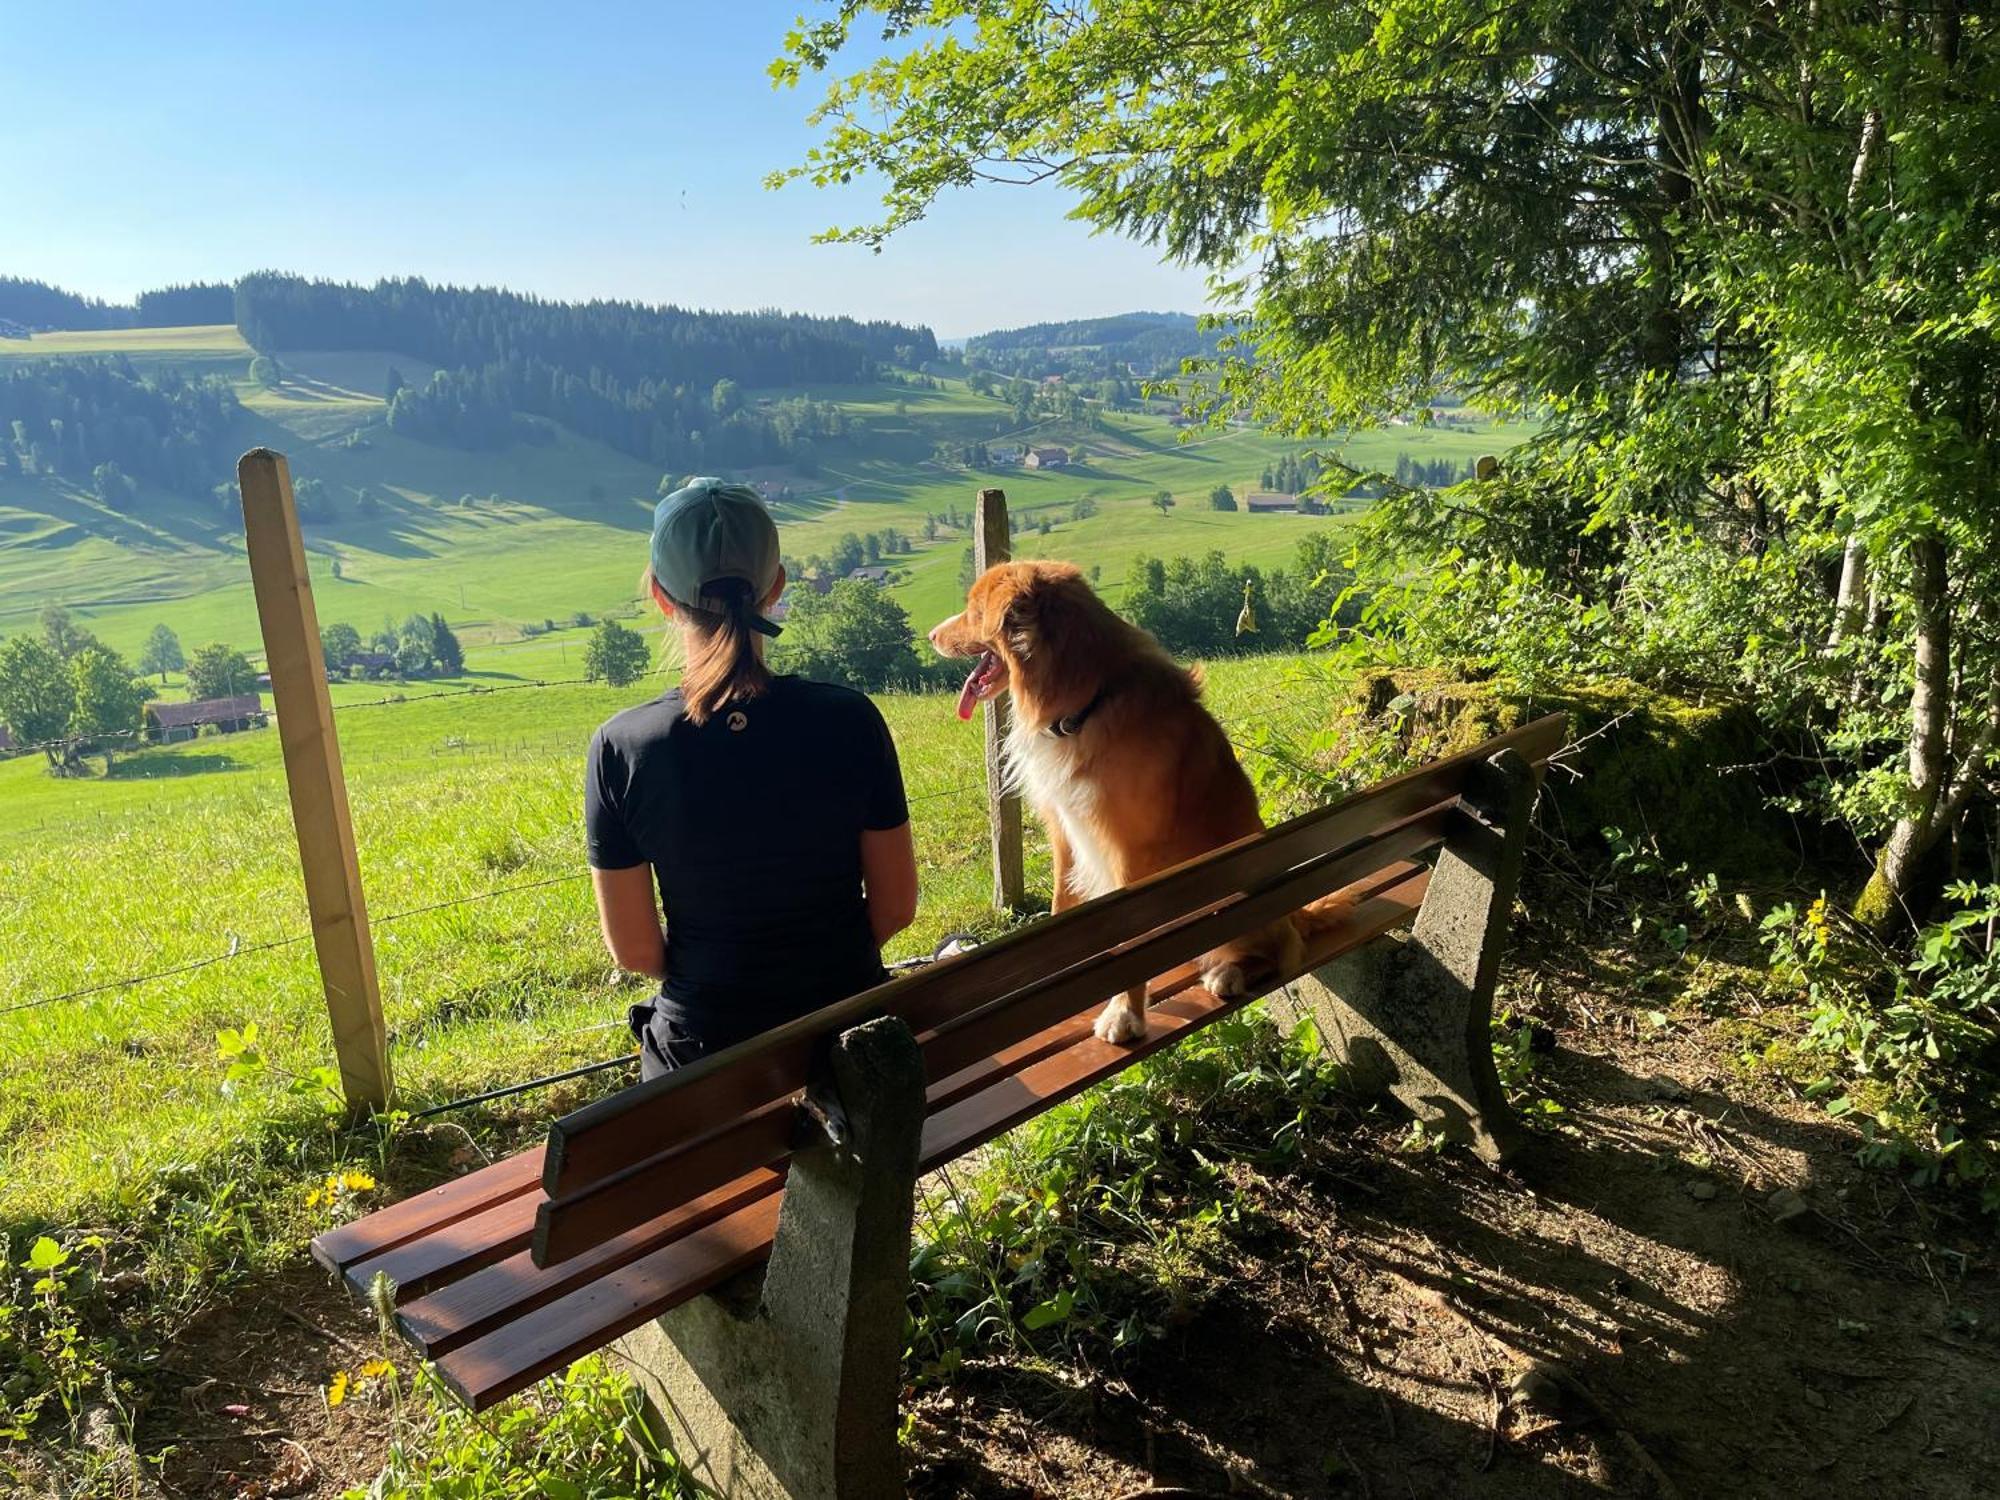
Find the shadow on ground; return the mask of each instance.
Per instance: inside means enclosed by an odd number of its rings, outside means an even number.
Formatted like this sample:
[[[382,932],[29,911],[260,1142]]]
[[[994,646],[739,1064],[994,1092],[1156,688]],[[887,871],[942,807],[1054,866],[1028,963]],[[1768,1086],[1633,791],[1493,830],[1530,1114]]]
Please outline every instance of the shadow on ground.
[[[1853,1162],[1854,1133],[1734,1066],[1729,1050],[1695,1024],[1657,1027],[1614,999],[1541,986],[1536,1004],[1559,1041],[1536,1081],[1554,1102],[1517,1169],[1496,1175],[1463,1158],[1402,1150],[1397,1128],[1380,1119],[1327,1130],[1305,1170],[1245,1182],[1251,1211],[1209,1260],[1206,1288],[1168,1333],[1107,1370],[1046,1359],[981,1362],[916,1406],[914,1495],[1117,1497],[1165,1485],[1198,1493],[1275,1496],[1985,1496],[2000,1460],[2000,1304],[1989,1241]],[[1806,1212],[1782,1223],[1773,1193],[1797,1192]]]

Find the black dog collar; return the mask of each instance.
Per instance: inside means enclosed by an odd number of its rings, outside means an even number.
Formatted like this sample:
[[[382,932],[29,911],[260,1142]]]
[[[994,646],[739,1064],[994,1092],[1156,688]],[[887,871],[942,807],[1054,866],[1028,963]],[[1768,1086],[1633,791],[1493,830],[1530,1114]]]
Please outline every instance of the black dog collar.
[[[1044,732],[1055,738],[1071,737],[1078,733],[1088,719],[1102,704],[1108,693],[1109,689],[1100,689],[1098,693],[1080,710],[1052,721]]]

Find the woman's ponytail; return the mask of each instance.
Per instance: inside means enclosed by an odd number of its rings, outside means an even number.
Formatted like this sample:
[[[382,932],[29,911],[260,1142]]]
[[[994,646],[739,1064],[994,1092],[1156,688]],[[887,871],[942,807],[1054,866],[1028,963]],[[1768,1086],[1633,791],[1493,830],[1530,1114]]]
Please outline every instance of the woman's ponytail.
[[[749,584],[735,578],[713,583],[695,603],[675,602],[676,614],[682,623],[686,662],[680,684],[687,718],[699,727],[725,705],[750,701],[767,691],[772,676],[763,659],[761,634],[750,623],[755,604]]]

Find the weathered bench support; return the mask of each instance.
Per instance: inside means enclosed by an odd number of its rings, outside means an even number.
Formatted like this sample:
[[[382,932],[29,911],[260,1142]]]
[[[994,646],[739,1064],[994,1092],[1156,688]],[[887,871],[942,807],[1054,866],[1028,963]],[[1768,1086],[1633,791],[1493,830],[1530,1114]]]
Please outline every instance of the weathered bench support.
[[[843,1144],[820,1143],[793,1156],[769,1264],[626,1335],[612,1347],[642,1391],[656,1433],[704,1487],[733,1500],[870,1500],[904,1493],[897,1418],[916,1174],[925,1114],[925,1067],[913,1034],[901,1021],[883,1018],[842,1033],[833,1044],[829,1074],[844,1117]]]
[[[1359,1092],[1391,1095],[1421,1121],[1497,1165],[1515,1150],[1519,1138],[1493,1063],[1490,1034],[1494,988],[1519,877],[1535,782],[1532,766],[1511,748],[1496,755],[1476,774],[1462,801],[1477,820],[1440,850],[1419,915],[1408,937],[1385,936],[1305,976],[1292,989],[1292,998],[1274,996],[1270,1005],[1293,1022],[1309,1015],[1347,1068],[1349,1081]]]

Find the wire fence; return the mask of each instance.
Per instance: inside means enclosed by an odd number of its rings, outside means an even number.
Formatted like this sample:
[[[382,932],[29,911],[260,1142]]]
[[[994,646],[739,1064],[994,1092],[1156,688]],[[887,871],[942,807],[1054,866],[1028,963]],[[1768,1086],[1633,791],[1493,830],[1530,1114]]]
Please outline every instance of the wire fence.
[[[236,960],[303,945],[312,941],[309,933],[244,944],[232,934],[226,950],[193,960],[0,1005],[0,1017],[76,1002],[182,976]],[[384,913],[371,918],[371,926],[384,927],[418,916],[481,903],[528,891],[578,883],[589,877],[584,869]],[[593,679],[557,679],[427,693],[389,695],[382,698],[335,705],[335,712],[451,698],[477,697],[504,692],[543,690],[585,685]],[[545,737],[538,742],[519,737],[510,742],[450,740],[431,749],[432,755],[523,753],[532,748],[575,750],[574,739]],[[912,806],[974,794],[984,797],[988,783],[983,778],[907,794],[906,802]],[[120,735],[49,741],[16,748],[24,754],[70,744],[93,743]],[[1274,752],[1231,736],[1229,741],[1241,751],[1283,759]],[[1259,705],[1267,710],[1279,705],[1277,696]],[[103,821],[114,815],[102,809],[95,815]],[[410,760],[407,755],[376,759]],[[614,1065],[616,1058],[592,1067]]]

